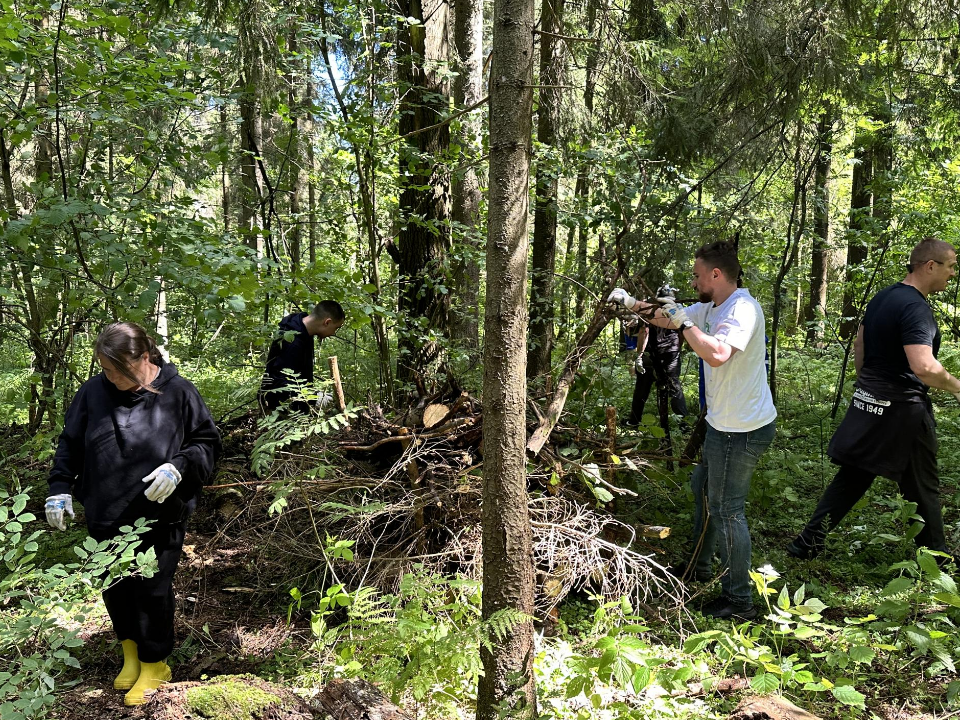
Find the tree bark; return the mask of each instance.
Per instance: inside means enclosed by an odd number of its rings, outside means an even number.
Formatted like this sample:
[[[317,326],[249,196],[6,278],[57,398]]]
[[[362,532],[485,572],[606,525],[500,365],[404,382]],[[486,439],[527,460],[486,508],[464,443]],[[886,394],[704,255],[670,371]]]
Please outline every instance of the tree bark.
[[[445,42],[446,5],[439,0],[400,0],[400,18],[416,18],[418,25],[401,19],[398,36],[398,72],[402,94],[399,106],[399,131],[401,136],[410,136],[400,147],[401,190],[399,203],[400,227],[398,240],[399,260],[399,310],[401,314],[401,329],[398,339],[398,380],[409,382],[437,358],[441,348],[426,330],[447,334],[448,327],[449,293],[439,287],[446,275],[445,266],[450,237],[450,174],[438,157],[449,148],[449,124],[425,130],[440,123],[448,108],[448,89],[431,64],[447,60],[448,52]]]
[[[245,243],[257,252],[258,258],[263,256],[263,237],[259,210],[263,193],[257,161],[262,145],[262,122],[260,110],[260,101],[254,88],[246,87],[239,100],[239,107],[241,116],[240,133],[242,190],[241,194],[239,226]]]
[[[534,0],[494,0],[493,51],[490,88],[488,235],[486,253],[487,276],[484,327],[484,457],[482,507],[483,574],[482,614],[485,619],[506,608],[532,616],[534,597],[534,567],[525,470],[526,340],[526,293],[527,229],[532,95]],[[493,651],[480,649],[484,672],[478,686],[477,720],[494,720],[502,717],[531,718],[536,716],[536,695],[533,672],[533,619],[516,624],[505,639],[493,643]]]
[[[591,123],[593,114],[596,80],[599,58],[599,43],[588,43],[585,73],[584,106],[587,126],[584,136],[589,138],[592,132]],[[577,280],[583,285],[587,285],[587,263],[589,232],[585,222],[581,220],[578,224],[576,271]],[[579,204],[583,204],[590,193],[588,164],[584,162],[578,175],[575,190],[575,196]],[[599,0],[587,0],[587,35],[592,38],[596,31]],[[576,290],[575,317],[583,317],[585,311],[587,298],[583,291]]]
[[[563,34],[564,0],[543,0],[541,12],[539,98],[537,135],[541,147],[537,170],[531,276],[530,311],[530,322],[527,365],[527,375],[530,380],[549,373],[554,339],[554,281],[557,234],[557,201],[559,165],[554,158],[560,116],[561,87],[564,83],[564,42],[555,36]]]
[[[480,270],[476,257],[480,249],[478,233],[481,196],[480,184],[475,164],[480,154],[480,113],[468,113],[460,119],[457,142],[462,149],[457,161],[461,168],[454,171],[452,183],[453,219],[455,231],[461,233],[464,254],[453,267],[453,276],[459,279],[458,290],[450,301],[456,305],[451,308],[450,325],[451,338],[460,342],[473,359],[477,357],[479,346],[479,292]],[[454,0],[454,66],[458,74],[453,81],[453,95],[455,107],[464,108],[474,106],[482,97],[482,52],[483,4],[481,0]]]
[[[831,164],[832,138],[834,119],[832,112],[823,112],[820,117],[817,130],[818,142],[814,183],[813,229],[814,233],[809,280],[810,286],[809,298],[804,317],[807,326],[806,335],[807,344],[815,344],[823,340],[823,319],[826,313],[829,261],[830,221],[830,196],[829,177]]]
[[[230,164],[229,163],[230,153],[224,152],[221,164],[221,207],[223,219],[223,234],[229,233],[231,224],[231,215],[232,211],[231,200]],[[221,99],[219,106],[219,143],[226,147],[229,142],[229,128],[227,108],[226,90],[221,76],[219,87],[219,92]]]
[[[872,150],[867,132],[858,128],[854,140],[854,164],[852,177],[851,202],[847,247],[845,279],[843,298],[843,319],[840,325],[840,336],[846,340],[856,334],[860,308],[857,305],[857,280],[862,274],[862,267],[867,257],[867,245],[865,241],[871,211],[872,197],[870,190],[872,175]]]
[[[308,191],[308,227],[309,261],[312,266],[316,263],[317,232],[316,214],[317,209],[315,177],[315,163],[313,129],[313,101],[316,94],[314,83],[308,79],[305,100],[306,108],[304,134],[306,138],[306,169],[308,177],[307,185]]]
[[[289,129],[291,134],[287,159],[289,186],[290,236],[289,249],[291,274],[294,280],[299,276],[301,260],[301,242],[302,238],[300,210],[301,163],[300,152],[300,130],[298,120],[301,110],[297,91],[298,73],[291,71],[287,73],[288,93],[288,106],[293,121]],[[288,35],[288,48],[291,58],[296,57],[297,51],[297,25],[292,23]]]

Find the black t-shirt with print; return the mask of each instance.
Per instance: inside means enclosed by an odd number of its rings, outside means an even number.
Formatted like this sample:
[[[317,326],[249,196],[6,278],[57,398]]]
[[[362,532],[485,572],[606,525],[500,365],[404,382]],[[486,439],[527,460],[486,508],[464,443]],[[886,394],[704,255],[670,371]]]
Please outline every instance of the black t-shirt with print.
[[[939,353],[941,335],[930,306],[923,295],[914,287],[899,282],[879,292],[868,304],[863,320],[864,356],[858,384],[891,400],[919,399],[925,396],[928,388],[911,370],[904,349],[905,345],[926,345],[931,347],[935,358]]]

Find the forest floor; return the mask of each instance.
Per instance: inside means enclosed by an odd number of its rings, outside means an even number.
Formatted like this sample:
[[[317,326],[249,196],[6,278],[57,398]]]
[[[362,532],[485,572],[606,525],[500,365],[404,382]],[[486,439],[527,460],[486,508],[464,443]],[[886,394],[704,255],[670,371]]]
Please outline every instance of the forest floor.
[[[942,666],[960,660],[960,635],[955,628],[956,612],[935,597],[931,579],[907,567],[917,556],[905,535],[910,515],[891,483],[880,480],[831,539],[828,555],[806,563],[786,556],[784,551],[833,473],[823,449],[832,429],[824,403],[782,403],[777,440],[757,468],[749,505],[754,565],[776,568],[780,575],[769,603],[776,604],[782,587],[793,597],[802,588],[825,603],[821,620],[804,621],[822,640],[779,632],[774,624],[759,618],[750,628],[702,618],[695,609],[715,592],[717,583],[688,588],[700,597],[678,608],[656,607],[639,622],[651,628],[640,639],[658,678],[689,667],[691,679],[761,677],[772,662],[758,662],[746,648],[765,647],[780,669],[777,692],[822,718],[878,718],[882,720],[939,720],[957,715],[955,673]],[[308,697],[294,696],[291,687],[316,692],[332,672],[330,647],[318,649],[318,636],[310,622],[319,594],[290,611],[292,587],[307,591],[325,587],[324,560],[316,550],[325,531],[335,539],[364,516],[343,512],[350,502],[376,516],[390,487],[367,482],[377,468],[404,466],[392,456],[362,463],[319,448],[308,460],[326,474],[311,474],[280,514],[269,511],[276,489],[253,476],[249,461],[256,427],[242,422],[225,430],[225,453],[216,482],[227,487],[207,494],[191,523],[177,577],[176,651],[170,660],[175,679],[143,707],[125,708],[122,693],[111,688],[122,659],[105,614],[87,620],[76,655],[83,669],[58,678],[56,718],[74,720],[121,718],[212,718],[215,714],[194,714],[196,690],[244,674],[246,685],[283,699],[279,709],[246,716],[272,720],[324,717]],[[586,667],[585,678],[603,692],[594,670],[553,653],[571,650],[592,658],[604,633],[616,634],[611,614],[605,627],[597,621],[603,611],[587,585],[559,605],[556,641],[543,643],[545,657],[539,687],[546,716],[558,718],[665,717],[727,718],[743,695],[714,693],[699,700],[687,692],[687,676],[661,696],[630,690],[632,707],[621,714],[613,707],[583,716],[572,708],[568,694],[572,668]],[[588,505],[625,521],[672,526],[669,538],[637,543],[664,565],[684,562],[692,517],[686,469],[670,472],[654,461],[640,473],[617,470],[638,495],[603,504],[588,494],[585,473],[566,473],[555,488],[549,469],[530,472],[532,492],[543,501],[558,492],[594,501]],[[470,448],[424,450],[417,459],[427,487],[444,506],[431,511],[434,521],[469,518],[479,499]],[[951,405],[939,410],[943,499],[951,546],[960,544],[960,481],[954,469],[960,467],[960,418]],[[603,429],[598,416],[556,446],[558,460],[571,467],[588,467],[599,455],[594,439]],[[859,708],[838,702],[839,693],[789,675],[803,666],[817,679],[853,684],[867,696]],[[79,515],[69,533],[46,533],[40,544],[53,544],[50,559],[62,559],[86,536]],[[909,622],[928,630],[939,645],[908,644],[897,628]],[[423,669],[449,658],[431,654],[433,641],[400,647],[401,654],[417,646],[424,654]],[[625,431],[623,441],[656,450],[659,441],[641,431]],[[406,536],[411,527],[390,515],[377,526],[389,535]],[[381,659],[374,649],[366,648],[362,676],[372,678]],[[348,489],[351,495],[331,497],[324,511],[326,483]],[[442,481],[453,457],[463,466],[452,484]],[[388,553],[380,544],[375,553],[393,563],[403,547],[398,541]],[[889,589],[905,575],[915,579],[905,595]],[[315,525],[313,514],[340,517],[339,525]],[[687,641],[695,634],[712,635],[706,645],[688,648]],[[470,693],[461,690],[458,709],[469,715]],[[34,463],[35,482],[42,483],[43,463]],[[721,640],[736,656],[720,659]],[[42,500],[33,500],[32,511],[42,518]],[[910,605],[906,617],[897,616],[896,604]],[[357,544],[358,558],[374,550]],[[410,505],[400,505],[398,513],[412,516]],[[399,454],[399,442],[385,446]]]
[[[57,715],[64,720],[103,720],[107,718],[181,718],[204,717],[192,714],[186,692],[202,682],[209,684],[220,678],[241,675],[273,675],[276,669],[269,667],[284,653],[303,653],[313,639],[309,628],[287,623],[286,613],[277,606],[277,592],[269,579],[274,568],[250,561],[260,554],[241,540],[220,533],[187,532],[184,555],[175,579],[177,602],[176,628],[177,648],[170,662],[174,681],[163,687],[143,706],[124,707],[124,691],[113,690],[112,683],[121,666],[121,654],[106,615],[91,620],[81,635],[85,642],[81,657],[82,670],[72,679],[78,683],[61,695]],[[289,720],[313,717],[307,703],[261,680],[264,691],[285,696],[287,711],[268,715],[271,720]]]

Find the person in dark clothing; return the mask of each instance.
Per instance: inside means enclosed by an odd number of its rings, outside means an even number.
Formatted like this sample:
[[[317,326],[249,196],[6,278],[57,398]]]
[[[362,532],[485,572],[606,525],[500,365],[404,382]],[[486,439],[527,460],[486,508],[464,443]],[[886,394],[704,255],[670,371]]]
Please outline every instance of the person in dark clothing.
[[[186,522],[196,507],[198,493],[211,475],[221,448],[219,433],[208,410],[195,387],[179,375],[174,365],[164,361],[155,343],[139,325],[121,322],[106,327],[97,338],[94,353],[103,371],[84,383],[68,408],[49,477],[49,494],[45,508],[48,524],[65,531],[67,515],[74,517],[73,496],[83,504],[89,535],[99,542],[115,536],[123,525],[132,525],[140,517],[154,522],[150,530],[142,536],[139,551],[154,547],[159,569],[152,578],[134,576],[121,579],[102,594],[124,655],[124,666],[114,682],[114,688],[126,690],[125,705],[143,704],[147,695],[172,677],[165,661],[174,647],[174,598],[172,582],[182,549]]]
[[[637,348],[638,356],[636,381],[632,400],[631,411],[626,424],[635,426],[640,423],[644,413],[644,408],[652,387],[656,384],[658,395],[658,409],[662,404],[661,415],[665,415],[667,398],[673,412],[684,417],[687,413],[686,402],[680,380],[680,358],[681,342],[680,333],[674,330],[655,326],[644,326],[640,328]]]
[[[947,551],[939,497],[939,478],[936,458],[937,440],[929,388],[947,390],[960,399],[960,382],[937,361],[941,336],[927,298],[930,293],[942,291],[956,273],[957,258],[954,246],[930,236],[912,250],[906,279],[879,292],[869,303],[855,342],[855,364],[858,376],[849,410],[829,443],[828,454],[840,468],[831,484],[826,488],[812,516],[799,536],[788,545],[787,553],[802,560],[822,553],[826,534],[841,522],[879,475],[896,481],[904,498],[917,504],[917,511],[925,525],[915,539],[917,545],[943,552]]]
[[[298,395],[298,383],[312,384],[314,377],[314,338],[318,336],[322,340],[335,334],[344,323],[345,313],[340,304],[332,299],[318,302],[311,313],[293,313],[284,317],[279,324],[278,334],[271,345],[258,397],[263,413],[269,413],[283,404],[292,400]],[[303,404],[294,402],[291,408],[302,411],[306,409]]]

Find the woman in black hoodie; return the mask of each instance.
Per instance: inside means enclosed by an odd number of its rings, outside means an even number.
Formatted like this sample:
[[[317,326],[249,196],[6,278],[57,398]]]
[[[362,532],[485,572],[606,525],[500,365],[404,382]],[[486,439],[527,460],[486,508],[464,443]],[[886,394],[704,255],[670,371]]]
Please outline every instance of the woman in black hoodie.
[[[172,581],[182,550],[186,521],[195,508],[200,487],[210,478],[221,447],[219,434],[209,412],[194,385],[182,378],[172,364],[164,361],[153,339],[136,323],[124,322],[110,325],[99,334],[93,351],[103,371],[83,384],[68,409],[49,479],[50,494],[45,506],[48,523],[62,530],[66,528],[65,513],[73,517],[72,496],[83,504],[89,534],[99,542],[117,534],[121,526],[133,524],[139,517],[154,521],[141,542],[141,550],[154,547],[159,569],[153,577],[126,577],[104,591],[103,598],[124,653],[124,666],[114,682],[114,688],[128,690],[123,701],[128,705],[143,704],[146,695],[172,677],[165,660],[173,649],[174,595]]]

